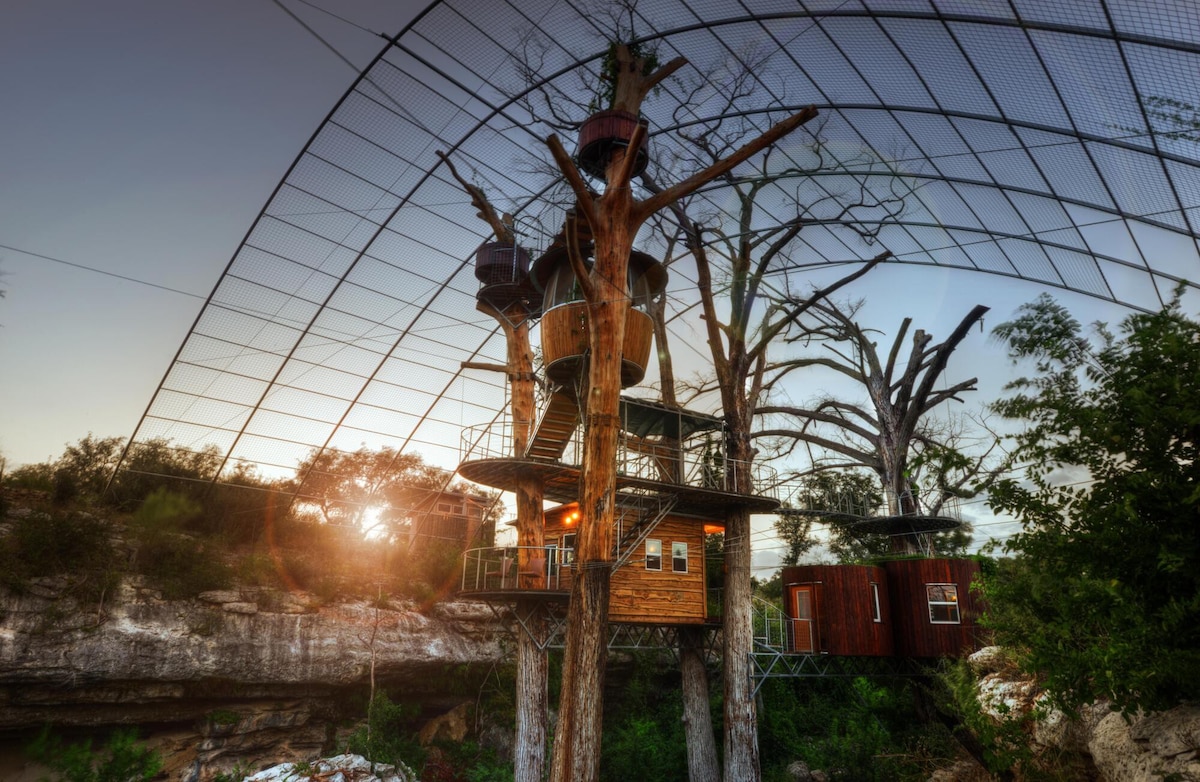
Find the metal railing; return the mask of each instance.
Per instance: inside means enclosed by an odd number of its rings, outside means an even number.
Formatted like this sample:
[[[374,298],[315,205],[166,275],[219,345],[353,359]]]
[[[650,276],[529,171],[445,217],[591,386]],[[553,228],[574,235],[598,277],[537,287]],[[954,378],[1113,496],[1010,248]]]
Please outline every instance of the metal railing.
[[[757,496],[778,499],[778,473],[767,464],[726,459],[719,453],[715,458],[711,452],[683,449],[674,452],[668,461],[664,453],[649,453],[645,442],[635,445],[633,440],[623,436],[619,439],[616,463],[618,475],[686,486],[732,492],[743,483],[744,473],[749,473],[750,484]],[[461,433],[459,453],[461,462],[512,458],[516,452],[513,441],[513,429],[508,419],[466,428]],[[579,426],[568,442],[559,462],[577,468],[582,464],[583,444],[583,428]]]
[[[472,549],[464,552],[464,565],[460,591],[464,593],[510,591],[559,591],[567,587],[563,578],[564,570],[568,570],[574,549],[563,549],[556,546],[529,547],[507,546]]]

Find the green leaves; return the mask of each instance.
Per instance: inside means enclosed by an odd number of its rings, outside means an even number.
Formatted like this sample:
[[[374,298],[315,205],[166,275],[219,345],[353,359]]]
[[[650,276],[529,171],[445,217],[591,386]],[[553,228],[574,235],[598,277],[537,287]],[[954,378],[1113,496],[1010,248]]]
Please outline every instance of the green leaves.
[[[1134,314],[1121,323],[1116,335],[1097,324],[1088,336],[1060,305],[1044,295],[995,332],[1008,341],[1014,360],[1032,359],[1039,373],[1008,385],[1015,394],[995,405],[1000,414],[1027,422],[1013,455],[1016,463],[1032,464],[1025,481],[1003,480],[992,490],[991,507],[1014,514],[1024,527],[1005,547],[1015,560],[985,587],[997,640],[1024,650],[1023,666],[1042,675],[1056,703],[1067,708],[1105,696],[1122,709],[1165,707],[1200,694],[1200,681],[1179,662],[1196,659],[1200,646],[1200,432],[1200,326],[1181,314],[1178,298],[1157,314]]]

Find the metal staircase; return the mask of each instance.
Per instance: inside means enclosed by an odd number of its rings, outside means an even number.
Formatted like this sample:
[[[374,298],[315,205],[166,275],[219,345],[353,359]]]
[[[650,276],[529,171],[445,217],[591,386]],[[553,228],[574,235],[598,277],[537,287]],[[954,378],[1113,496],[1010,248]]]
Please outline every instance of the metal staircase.
[[[619,536],[615,543],[615,550],[614,570],[624,565],[630,558],[639,545],[647,538],[677,503],[678,497],[673,494],[654,492],[655,493],[626,494],[622,496],[621,515],[618,521]]]
[[[534,434],[525,452],[524,457],[557,461],[561,459],[569,442],[579,425],[580,419],[578,403],[573,395],[556,391],[550,397],[539,421]]]

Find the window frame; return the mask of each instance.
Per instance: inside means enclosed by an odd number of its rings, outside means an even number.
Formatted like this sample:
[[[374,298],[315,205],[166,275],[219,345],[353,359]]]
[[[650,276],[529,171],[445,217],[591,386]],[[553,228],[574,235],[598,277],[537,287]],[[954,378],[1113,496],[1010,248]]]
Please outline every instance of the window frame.
[[[926,583],[926,593],[930,624],[951,625],[961,625],[961,610],[958,600],[958,585],[954,583]],[[953,619],[941,619],[935,618],[935,608],[952,608]],[[934,600],[934,589],[947,590],[952,590],[952,599]]]
[[[883,623],[881,608],[879,582],[869,582],[872,602],[873,618],[873,623]]]
[[[645,568],[647,571],[662,572],[662,540],[646,538],[645,542],[644,553]],[[657,550],[656,554],[651,553],[652,544]],[[651,564],[656,561],[656,566]]]
[[[681,541],[673,541],[671,544],[671,553],[672,567],[671,572],[681,574],[686,574],[689,572],[688,565],[688,543]],[[677,556],[677,547],[682,547],[682,557]],[[683,567],[681,569],[676,565],[682,558]]]

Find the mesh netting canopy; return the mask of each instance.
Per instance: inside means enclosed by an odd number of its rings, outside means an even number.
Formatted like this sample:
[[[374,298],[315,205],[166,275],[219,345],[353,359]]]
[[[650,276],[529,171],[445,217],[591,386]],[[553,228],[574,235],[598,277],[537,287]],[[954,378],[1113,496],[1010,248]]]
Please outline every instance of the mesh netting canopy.
[[[239,464],[255,464],[266,474],[290,474],[315,449],[357,450],[362,445],[418,452],[433,464],[455,465],[463,427],[492,421],[506,404],[504,375],[463,368],[463,363],[503,362],[506,346],[495,321],[476,310],[475,251],[491,234],[438,152],[512,217],[520,243],[534,258],[550,244],[572,200],[548,154],[545,138],[557,133],[573,151],[576,128],[604,95],[600,73],[610,39],[633,41],[663,62],[682,55],[690,63],[646,99],[652,182],[677,182],[724,139],[753,134],[811,103],[821,115],[738,173],[778,175],[749,228],[751,234],[802,214],[806,222],[773,279],[781,289],[824,267],[852,268],[886,249],[916,277],[935,267],[1014,278],[1144,310],[1158,309],[1184,280],[1200,281],[1200,10],[1189,0],[642,0],[630,14],[565,0],[449,0],[435,3],[386,45],[311,137],[236,251],[148,406],[131,442],[167,438],[179,449],[217,448],[225,475]],[[695,319],[695,267],[671,236],[672,214],[641,233],[637,247],[670,263],[669,293],[675,328]],[[730,233],[737,231],[736,198],[724,181],[693,195],[688,210]]]

